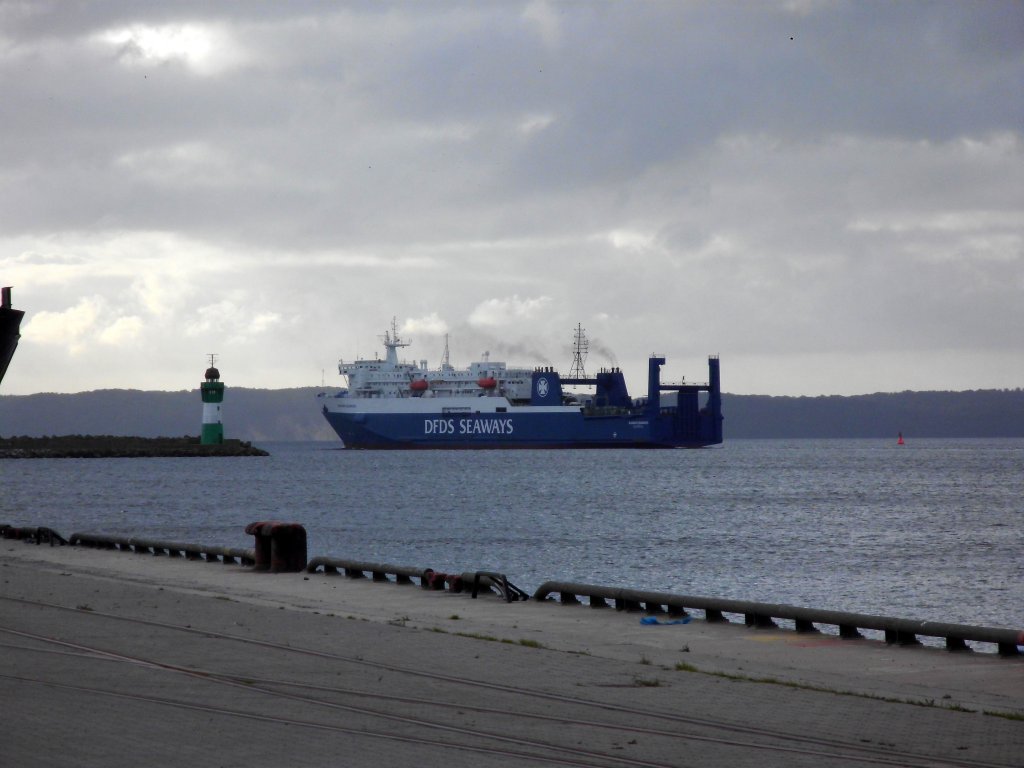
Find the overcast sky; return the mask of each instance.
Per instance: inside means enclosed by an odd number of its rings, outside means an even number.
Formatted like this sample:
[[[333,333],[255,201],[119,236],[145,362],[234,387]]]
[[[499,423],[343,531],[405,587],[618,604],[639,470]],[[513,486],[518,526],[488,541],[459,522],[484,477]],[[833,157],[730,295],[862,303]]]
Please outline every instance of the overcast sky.
[[[665,379],[707,380],[706,356],[721,355],[723,389],[732,393],[805,395],[1024,387],[1024,3],[1018,2],[547,2],[84,2],[0,1],[0,279],[26,314],[19,348],[1,388],[4,394],[120,388],[180,390],[197,387],[212,351],[227,385],[271,388],[339,383],[337,360],[376,354],[392,316],[412,343],[407,357],[437,364],[448,332],[453,364],[466,365],[485,351],[510,363],[570,368],[572,332],[580,322],[591,340],[587,369],[619,364],[635,394],[644,391],[647,355],[666,354]]]

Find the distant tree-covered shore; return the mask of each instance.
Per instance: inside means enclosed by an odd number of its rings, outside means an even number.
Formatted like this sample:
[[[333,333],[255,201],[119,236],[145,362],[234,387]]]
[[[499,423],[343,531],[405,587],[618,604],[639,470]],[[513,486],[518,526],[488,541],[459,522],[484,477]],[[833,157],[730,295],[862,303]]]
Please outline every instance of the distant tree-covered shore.
[[[850,396],[792,397],[723,394],[725,438],[894,438],[900,432],[909,437],[1024,437],[1024,389],[951,392],[905,392]],[[0,395],[0,437],[83,434],[151,437],[196,434],[201,426],[202,406],[198,391],[101,390],[71,394]],[[252,441],[337,440],[322,416],[316,395],[325,389],[312,387],[274,390],[228,387],[222,411],[226,437]]]

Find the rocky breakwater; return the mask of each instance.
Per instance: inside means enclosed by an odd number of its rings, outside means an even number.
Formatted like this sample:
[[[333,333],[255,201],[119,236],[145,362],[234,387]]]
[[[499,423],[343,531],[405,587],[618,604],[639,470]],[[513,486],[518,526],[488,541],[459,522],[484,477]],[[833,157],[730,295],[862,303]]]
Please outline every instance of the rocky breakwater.
[[[20,437],[0,438],[0,458],[111,458],[166,457],[245,456],[268,456],[267,452],[247,442],[238,440],[227,440],[219,444],[201,444],[198,436],[144,438],[140,437],[117,436],[68,435],[70,436]]]

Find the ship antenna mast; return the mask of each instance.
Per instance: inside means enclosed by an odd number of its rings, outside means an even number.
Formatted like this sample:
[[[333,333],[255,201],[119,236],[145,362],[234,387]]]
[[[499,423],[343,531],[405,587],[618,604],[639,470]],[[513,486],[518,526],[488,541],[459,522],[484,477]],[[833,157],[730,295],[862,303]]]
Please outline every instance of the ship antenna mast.
[[[585,368],[584,364],[586,359],[589,347],[589,343],[585,335],[585,331],[579,323],[574,335],[574,357],[572,367],[570,371],[569,378],[577,378],[581,379],[586,378]]]
[[[409,342],[401,340],[398,336],[396,319],[393,316],[390,333],[386,330],[383,339],[384,345],[386,349],[386,362],[392,365],[397,365],[397,348],[409,346]]]
[[[449,354],[449,336],[446,332],[444,336],[444,347],[441,368],[443,370],[451,370]]]

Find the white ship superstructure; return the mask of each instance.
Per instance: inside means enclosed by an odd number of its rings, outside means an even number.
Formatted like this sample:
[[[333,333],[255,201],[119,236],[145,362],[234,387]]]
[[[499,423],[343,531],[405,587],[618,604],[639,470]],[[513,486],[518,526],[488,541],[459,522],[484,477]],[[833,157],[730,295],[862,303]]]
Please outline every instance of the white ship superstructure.
[[[489,353],[484,353],[481,360],[470,364],[467,369],[456,369],[447,362],[447,344],[444,360],[437,369],[429,369],[426,359],[415,363],[399,361],[397,350],[410,345],[399,337],[394,324],[382,337],[386,353],[384,359],[339,361],[338,372],[346,378],[349,396],[359,398],[457,398],[495,396],[507,398],[510,403],[528,403],[530,399],[532,368],[509,368],[505,362],[491,361]]]

